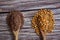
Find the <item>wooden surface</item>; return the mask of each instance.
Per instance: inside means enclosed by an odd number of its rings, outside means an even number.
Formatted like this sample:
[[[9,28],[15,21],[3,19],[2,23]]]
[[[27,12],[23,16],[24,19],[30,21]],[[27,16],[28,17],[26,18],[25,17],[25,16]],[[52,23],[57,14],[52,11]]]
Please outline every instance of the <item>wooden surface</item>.
[[[39,40],[39,36],[37,36],[34,30],[34,29],[31,28],[31,20],[32,18],[38,10],[36,9],[46,8],[50,9],[54,12],[55,24],[54,23],[55,27],[55,28],[51,34],[50,32],[47,36],[46,34],[47,38],[46,36],[47,40],[60,40],[60,0],[11,0],[13,1],[5,0],[0,0],[0,8],[4,10],[3,11],[6,11],[4,12],[8,11],[7,12],[9,11],[14,9],[15,10],[28,10],[24,12],[22,12],[24,16],[24,25],[19,34],[19,40]],[[13,37],[11,32],[9,28],[6,23],[6,18],[7,14],[10,14],[8,13],[0,13],[0,40],[13,40]],[[31,11],[28,11],[29,10]],[[2,11],[1,11],[1,12],[2,12]]]

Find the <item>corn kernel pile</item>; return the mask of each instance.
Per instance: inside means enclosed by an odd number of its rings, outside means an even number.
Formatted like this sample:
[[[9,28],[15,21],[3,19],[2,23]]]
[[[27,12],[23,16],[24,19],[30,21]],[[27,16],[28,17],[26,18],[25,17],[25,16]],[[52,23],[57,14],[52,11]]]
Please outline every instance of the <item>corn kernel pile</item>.
[[[37,17],[39,22],[39,28],[41,29],[41,31],[43,31],[46,34],[46,33],[49,33],[52,32],[52,30],[54,29],[54,18],[53,18],[53,12],[51,10],[48,9],[42,9],[37,12],[36,15],[33,17],[33,19],[32,19],[32,26],[35,29],[35,31],[39,35],[39,30],[38,30],[37,24],[38,22],[37,22]],[[38,18],[39,15],[39,18]],[[37,22],[37,23],[36,23]]]

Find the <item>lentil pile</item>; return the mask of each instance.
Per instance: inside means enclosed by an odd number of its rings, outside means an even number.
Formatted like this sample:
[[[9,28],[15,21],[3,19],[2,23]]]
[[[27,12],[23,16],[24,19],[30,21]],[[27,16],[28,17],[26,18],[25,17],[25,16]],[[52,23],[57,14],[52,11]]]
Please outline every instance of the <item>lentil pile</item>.
[[[7,20],[7,22],[9,26],[10,26],[13,31],[17,31],[18,29],[22,27],[24,22],[22,13],[19,11],[11,11],[9,15],[8,13]]]

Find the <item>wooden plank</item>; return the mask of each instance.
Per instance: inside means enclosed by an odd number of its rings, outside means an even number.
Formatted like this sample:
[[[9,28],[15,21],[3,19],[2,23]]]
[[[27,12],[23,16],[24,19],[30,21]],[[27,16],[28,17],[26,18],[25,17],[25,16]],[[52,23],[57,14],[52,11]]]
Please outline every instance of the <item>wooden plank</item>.
[[[46,35],[47,37],[46,36],[47,40],[60,40],[59,36],[60,38],[60,0],[55,1],[57,0],[48,0],[50,1],[45,0],[41,1],[43,0],[17,0],[13,1],[15,0],[11,1],[8,0],[8,3],[7,0],[6,1],[4,0],[1,1],[1,0],[0,1],[0,8],[4,9],[2,10],[6,12],[7,10],[7,12],[13,9],[18,10],[28,10],[23,12],[22,11],[24,18],[24,23],[23,27],[19,33],[19,40],[39,40],[39,36],[36,34],[34,29],[32,29],[31,24],[32,17],[33,17],[38,10],[42,8],[46,8],[50,9],[54,12],[55,24],[54,23],[55,27],[55,28],[52,33],[49,33]],[[12,40],[13,38],[13,36],[7,24],[6,23],[6,18],[7,14],[10,14],[8,13],[0,13],[0,39],[3,40]],[[4,3],[4,1],[5,1],[5,2]],[[2,6],[2,4],[3,4],[3,5]]]

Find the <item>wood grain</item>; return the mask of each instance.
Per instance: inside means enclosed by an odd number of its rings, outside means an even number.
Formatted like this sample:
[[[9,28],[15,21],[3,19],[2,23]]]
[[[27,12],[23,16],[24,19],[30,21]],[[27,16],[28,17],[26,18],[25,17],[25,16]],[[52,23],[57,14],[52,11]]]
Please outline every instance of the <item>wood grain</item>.
[[[39,10],[34,10],[32,9],[37,9],[46,8],[50,9],[54,12],[55,24],[54,23],[55,27],[55,28],[51,34],[50,32],[47,36],[47,40],[60,40],[59,36],[60,38],[60,0],[55,1],[57,0],[47,0],[49,1],[45,0],[16,0],[10,1],[8,0],[8,3],[7,0],[6,1],[2,0],[1,2],[0,0],[0,8],[4,10],[2,11],[7,11],[7,12],[14,9],[17,10],[30,10],[30,11],[22,12],[24,16],[24,24],[22,29],[20,34],[19,32],[19,40],[39,40],[39,38],[36,34],[34,29],[32,29],[31,24],[32,17],[36,14],[34,13],[38,11]],[[0,13],[0,40],[12,40],[13,38],[12,34],[8,26],[7,25],[6,21],[6,17],[8,13]],[[33,11],[31,11],[31,10],[32,10]]]

